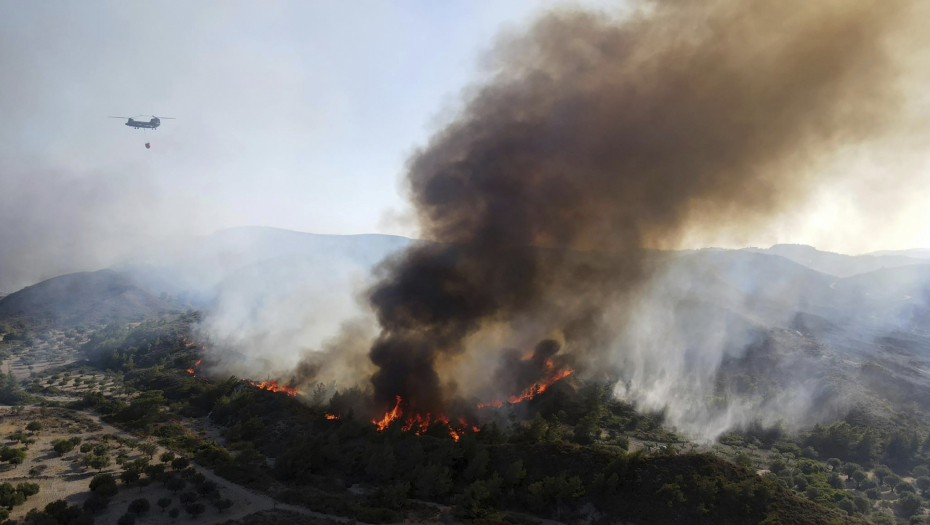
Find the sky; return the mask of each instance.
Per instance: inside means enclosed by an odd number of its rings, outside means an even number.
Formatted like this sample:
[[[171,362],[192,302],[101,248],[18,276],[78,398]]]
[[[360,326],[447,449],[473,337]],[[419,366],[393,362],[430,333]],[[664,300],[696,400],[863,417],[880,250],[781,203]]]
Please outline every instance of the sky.
[[[545,10],[579,4],[536,0],[466,1],[238,2],[45,1],[0,3],[0,69],[4,76],[0,107],[0,274],[31,269],[29,281],[80,265],[88,269],[108,263],[125,243],[184,235],[200,235],[235,226],[263,225],[316,233],[389,233],[417,236],[402,184],[406,159],[454,116],[463,94],[481,78],[483,59],[502,33],[519,31]],[[841,174],[753,238],[730,238],[726,232],[694,232],[684,240],[688,247],[711,245],[734,246],[797,242],[846,253],[930,246],[929,202],[925,132],[898,139],[894,155],[880,149],[852,152],[823,170]],[[910,95],[911,125],[923,131],[930,106],[922,92],[927,77],[915,77],[902,89]],[[109,117],[144,115],[170,116],[157,131],[134,130]],[[584,2],[586,8],[609,9],[608,3]]]

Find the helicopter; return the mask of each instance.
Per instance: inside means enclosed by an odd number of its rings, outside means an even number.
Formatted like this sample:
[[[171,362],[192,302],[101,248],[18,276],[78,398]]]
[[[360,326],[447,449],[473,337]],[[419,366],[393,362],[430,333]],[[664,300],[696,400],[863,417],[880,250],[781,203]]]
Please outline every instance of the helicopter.
[[[156,130],[161,124],[161,119],[175,119],[172,117],[157,117],[152,115],[150,121],[134,120],[135,117],[115,117],[111,116],[107,118],[110,118],[128,119],[129,120],[124,124],[138,130],[139,128]]]

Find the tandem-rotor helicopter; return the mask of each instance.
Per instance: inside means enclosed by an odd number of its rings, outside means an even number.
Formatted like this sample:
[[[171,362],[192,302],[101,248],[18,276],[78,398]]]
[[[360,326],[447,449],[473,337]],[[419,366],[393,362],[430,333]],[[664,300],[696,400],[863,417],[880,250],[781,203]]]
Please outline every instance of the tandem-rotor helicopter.
[[[149,121],[139,120],[134,120],[138,117],[144,115],[138,115],[135,117],[119,117],[109,116],[108,118],[128,119],[125,125],[135,128],[133,129],[149,129],[156,130],[161,124],[161,119],[175,119],[172,117],[157,117],[151,114],[151,118]],[[151,149],[151,144],[147,142],[144,146],[148,149]]]

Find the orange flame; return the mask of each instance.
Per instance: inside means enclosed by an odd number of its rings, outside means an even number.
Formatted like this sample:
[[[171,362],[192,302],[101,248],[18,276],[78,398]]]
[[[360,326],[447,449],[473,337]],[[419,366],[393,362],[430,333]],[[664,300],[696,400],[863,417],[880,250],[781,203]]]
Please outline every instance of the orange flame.
[[[399,417],[402,413],[400,408],[401,402],[401,396],[396,396],[396,404],[393,410],[387,412],[381,420],[373,419],[371,423],[378,427],[378,431],[384,431],[389,426],[391,422]]]
[[[193,367],[187,369],[187,372],[192,375],[196,375],[196,371],[200,366],[202,360],[198,360],[194,363]]]
[[[572,374],[575,370],[566,369],[557,372],[544,381],[536,384],[524,390],[519,394],[510,396],[507,401],[512,404],[519,403],[531,399],[537,395],[543,393],[551,386],[558,381]],[[485,403],[481,403],[477,405],[478,409],[489,407],[499,408],[503,406],[503,401],[499,400],[493,400]],[[547,361],[547,365],[550,365],[551,361]]]
[[[290,385],[279,386],[276,380],[263,381],[260,384],[250,380],[245,380],[250,384],[264,390],[268,390],[274,392],[283,392],[290,396],[296,396],[297,392],[297,388]]]
[[[337,415],[327,413],[323,416],[328,420],[335,420],[339,419],[339,416]]]
[[[448,417],[442,414],[433,417],[430,413],[422,414],[417,413],[403,420],[402,431],[407,432],[413,431],[415,435],[419,436],[428,430],[430,425],[438,422],[445,424],[448,428],[450,436],[457,442],[468,426],[461,417],[462,428],[457,430],[450,425],[450,421]],[[404,414],[401,408],[402,398],[396,395],[396,403],[394,408],[388,412],[380,419],[373,419],[371,423],[376,426],[378,431],[385,431],[392,422],[400,418]],[[473,433],[479,431],[478,427],[472,426]]]

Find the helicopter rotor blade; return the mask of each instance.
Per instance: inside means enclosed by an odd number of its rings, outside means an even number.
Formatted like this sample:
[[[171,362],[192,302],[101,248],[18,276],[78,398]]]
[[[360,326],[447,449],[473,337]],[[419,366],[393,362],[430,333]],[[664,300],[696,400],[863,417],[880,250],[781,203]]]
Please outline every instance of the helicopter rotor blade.
[[[157,117],[153,115],[152,116],[153,118],[166,119],[177,119],[173,117]]]
[[[112,116],[108,116],[108,118],[126,119],[132,118],[134,117],[122,117]]]

